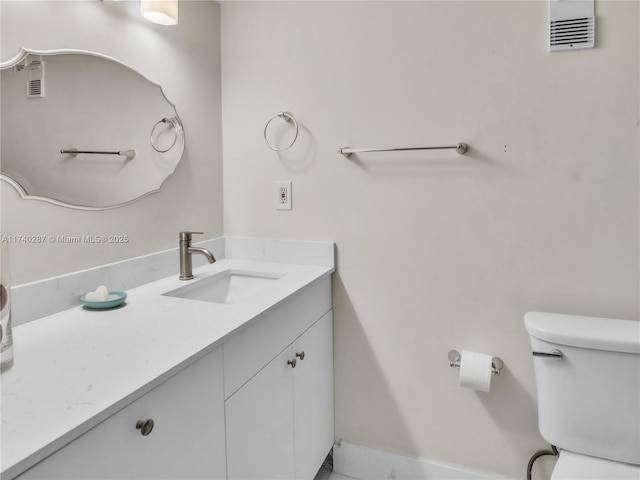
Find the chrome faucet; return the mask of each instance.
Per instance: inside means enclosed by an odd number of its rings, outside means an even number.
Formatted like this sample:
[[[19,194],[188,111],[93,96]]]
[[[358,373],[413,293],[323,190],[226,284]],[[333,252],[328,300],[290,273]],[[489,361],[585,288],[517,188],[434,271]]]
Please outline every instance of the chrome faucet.
[[[209,263],[214,263],[215,259],[212,253],[207,249],[191,246],[192,234],[203,234],[203,232],[193,232],[185,231],[179,233],[180,261],[180,273],[179,280],[190,280],[194,278],[192,271],[192,254],[196,253],[204,255],[208,259]]]

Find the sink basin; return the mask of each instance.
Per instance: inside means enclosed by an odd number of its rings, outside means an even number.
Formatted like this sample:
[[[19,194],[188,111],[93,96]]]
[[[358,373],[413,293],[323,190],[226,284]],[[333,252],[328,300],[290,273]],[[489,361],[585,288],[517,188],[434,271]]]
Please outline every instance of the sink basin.
[[[207,302],[229,304],[248,299],[264,288],[272,285],[285,275],[273,273],[252,272],[233,270],[226,270],[215,275],[191,282],[187,285],[165,293],[162,295]]]

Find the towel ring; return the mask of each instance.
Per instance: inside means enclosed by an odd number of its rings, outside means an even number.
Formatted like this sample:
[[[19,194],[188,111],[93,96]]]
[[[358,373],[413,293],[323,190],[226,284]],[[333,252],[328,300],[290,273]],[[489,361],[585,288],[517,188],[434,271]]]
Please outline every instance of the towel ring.
[[[297,139],[299,130],[298,125],[291,112],[280,111],[275,116],[270,119],[265,126],[264,133],[264,138],[267,145],[271,150],[276,151],[283,151],[291,148]],[[295,134],[293,139],[289,145],[283,148],[277,148],[271,144],[269,142],[267,138],[267,130],[271,122],[277,118],[282,118],[288,123],[294,122],[295,130]]]
[[[178,138],[178,129],[174,119],[164,118],[155,123],[151,131],[150,138],[150,142],[152,147],[156,152],[161,153],[165,153],[175,146]],[[156,128],[160,123],[169,123],[174,131],[174,137],[173,141],[169,147],[165,149],[159,149],[155,144],[153,139]]]

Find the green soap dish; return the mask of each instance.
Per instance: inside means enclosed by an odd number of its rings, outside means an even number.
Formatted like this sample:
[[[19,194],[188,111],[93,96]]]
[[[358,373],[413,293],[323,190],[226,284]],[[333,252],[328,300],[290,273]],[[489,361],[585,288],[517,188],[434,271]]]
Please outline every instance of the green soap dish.
[[[87,300],[85,294],[80,298],[85,307],[92,309],[109,309],[117,307],[123,304],[127,297],[127,293],[120,291],[109,291],[109,295],[111,296],[115,295],[117,298],[104,301],[95,301]]]

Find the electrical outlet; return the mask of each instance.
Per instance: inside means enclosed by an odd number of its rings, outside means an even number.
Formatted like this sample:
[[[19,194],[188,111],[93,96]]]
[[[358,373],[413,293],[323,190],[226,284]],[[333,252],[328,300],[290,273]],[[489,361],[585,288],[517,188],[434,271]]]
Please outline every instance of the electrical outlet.
[[[292,210],[292,181],[276,181],[275,184],[276,208],[278,210]]]

